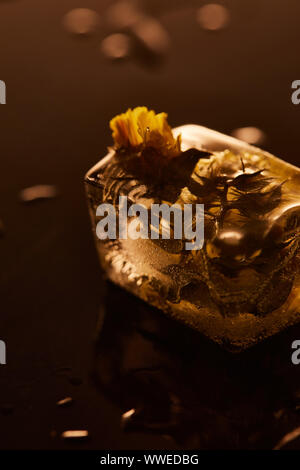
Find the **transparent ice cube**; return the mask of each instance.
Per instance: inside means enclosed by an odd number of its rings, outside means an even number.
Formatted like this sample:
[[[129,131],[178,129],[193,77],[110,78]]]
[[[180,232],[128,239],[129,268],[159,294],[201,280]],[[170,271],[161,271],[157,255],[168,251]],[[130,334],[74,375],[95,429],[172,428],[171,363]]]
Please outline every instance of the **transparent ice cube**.
[[[240,351],[300,320],[299,285],[300,170],[264,151],[234,138],[197,125],[184,125],[173,130],[175,135],[182,134],[182,152],[192,149],[201,150],[187,181],[167,179],[156,189],[156,168],[146,182],[135,173],[132,167],[128,170],[112,150],[87,173],[85,181],[93,232],[100,261],[109,279],[171,316],[189,325],[223,346],[235,351]],[[205,242],[203,249],[189,252],[184,249],[184,240],[118,239],[99,240],[96,235],[96,227],[99,219],[96,215],[96,208],[104,202],[112,204],[118,209],[119,196],[127,196],[130,203],[142,203],[150,210],[152,202],[177,202],[181,204],[195,202],[203,203],[206,210],[205,223]],[[176,171],[184,173],[186,161],[181,154],[177,158]],[[223,180],[226,181],[226,202],[223,196],[224,188]]]

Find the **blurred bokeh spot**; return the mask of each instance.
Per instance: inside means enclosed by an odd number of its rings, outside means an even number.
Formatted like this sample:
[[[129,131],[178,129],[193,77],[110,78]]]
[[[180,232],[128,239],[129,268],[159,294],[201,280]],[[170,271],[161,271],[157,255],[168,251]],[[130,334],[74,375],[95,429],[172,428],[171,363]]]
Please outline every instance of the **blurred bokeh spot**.
[[[77,8],[70,11],[65,15],[63,19],[63,23],[66,29],[72,34],[85,35],[93,33],[96,29],[99,23],[99,15],[94,11],[90,9],[84,8]]]
[[[219,30],[227,26],[229,22],[230,17],[229,10],[225,7],[219,4],[212,3],[203,6],[198,9],[197,14],[197,20],[201,26],[203,28],[207,30],[214,31]]]

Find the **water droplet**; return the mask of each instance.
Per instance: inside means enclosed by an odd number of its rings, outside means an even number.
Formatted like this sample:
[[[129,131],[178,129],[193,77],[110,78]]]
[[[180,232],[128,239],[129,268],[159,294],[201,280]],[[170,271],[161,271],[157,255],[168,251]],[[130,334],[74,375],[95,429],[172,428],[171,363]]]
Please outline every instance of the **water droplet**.
[[[286,434],[277,444],[274,448],[274,450],[279,450],[287,444],[288,444],[292,441],[299,438],[300,434],[300,427],[297,427],[292,431]]]
[[[121,418],[121,422],[122,428],[124,425],[124,427],[131,421],[132,417],[136,414],[136,410],[133,408],[127,411],[128,412],[123,413]]]
[[[137,411],[133,408],[131,409],[126,412],[122,414],[122,419],[128,419]]]
[[[256,145],[260,145],[265,142],[266,138],[266,136],[264,132],[258,128],[253,126],[248,126],[250,127],[243,127],[234,129],[231,133],[232,136],[236,138],[244,141],[250,144]]]
[[[139,43],[144,47],[146,52],[159,56],[165,55],[168,50],[170,45],[170,39],[169,35],[167,31],[160,22],[153,18],[149,17],[145,17],[134,25],[132,28],[132,31]]]
[[[74,400],[70,397],[65,397],[67,398],[62,399],[56,402],[57,406],[62,407],[66,407],[71,405],[73,401]]]
[[[90,34],[94,32],[99,23],[99,15],[94,11],[90,9],[84,8],[78,8],[70,11],[64,16],[63,21],[64,26],[69,33],[81,35],[86,35]]]
[[[19,196],[21,201],[26,203],[31,202],[38,200],[55,198],[58,194],[57,188],[55,186],[51,185],[37,185],[30,187],[26,188],[21,191]]]
[[[107,36],[102,42],[101,45],[101,50],[103,54],[107,57],[111,59],[120,59],[128,57],[130,53],[130,40],[129,35],[118,33]]]
[[[197,20],[201,27],[207,30],[214,31],[222,29],[228,25],[230,18],[230,14],[228,9],[220,4],[210,3],[199,8],[197,12]]]
[[[86,439],[89,435],[88,431],[86,430],[67,430],[69,431],[64,431],[61,435],[62,438],[65,439],[77,440]]]

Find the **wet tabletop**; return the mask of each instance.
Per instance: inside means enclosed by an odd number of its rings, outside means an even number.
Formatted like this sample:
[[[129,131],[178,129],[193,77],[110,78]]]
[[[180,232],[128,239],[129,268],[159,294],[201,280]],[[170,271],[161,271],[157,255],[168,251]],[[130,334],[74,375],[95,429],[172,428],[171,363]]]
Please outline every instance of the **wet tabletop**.
[[[1,233],[1,293],[0,338],[7,343],[7,365],[0,365],[0,448],[5,449],[39,449],[80,448],[84,449],[273,448],[285,434],[299,427],[300,386],[298,369],[290,363],[291,342],[300,337],[297,327],[240,356],[231,356],[193,332],[174,323],[103,280],[94,248],[83,188],[83,174],[104,155],[111,142],[108,120],[116,114],[136,105],[146,105],[158,111],[167,111],[172,127],[192,122],[249,140],[291,163],[299,164],[298,146],[300,107],[291,103],[292,82],[300,78],[299,51],[300,35],[299,22],[300,6],[298,0],[224,0],[220,9],[202,9],[208,3],[200,0],[140,1],[137,6],[106,0],[85,0],[82,11],[74,0],[0,0],[0,79],[6,83],[6,105],[0,105],[1,166],[0,205]],[[76,443],[60,435],[71,429],[88,430],[89,438]],[[294,439],[288,446],[299,449],[300,440]],[[73,398],[66,403],[56,404],[67,397]],[[46,184],[28,192],[23,189]]]

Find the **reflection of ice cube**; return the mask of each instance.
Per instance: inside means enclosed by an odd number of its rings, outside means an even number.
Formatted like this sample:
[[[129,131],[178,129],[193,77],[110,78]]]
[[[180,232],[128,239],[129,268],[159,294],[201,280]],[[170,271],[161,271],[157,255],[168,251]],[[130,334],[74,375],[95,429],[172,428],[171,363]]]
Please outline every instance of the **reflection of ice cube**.
[[[298,337],[292,329],[284,335],[278,335],[258,348],[254,348],[237,360],[209,342],[201,339],[195,332],[184,327],[159,314],[157,310],[142,302],[108,282],[105,298],[101,309],[99,323],[101,327],[94,352],[92,377],[100,394],[111,400],[123,411],[122,422],[128,432],[143,432],[171,436],[180,447],[191,448],[191,442],[196,442],[195,447],[220,448],[256,448],[265,447],[267,442],[275,444],[284,433],[291,430],[299,415],[300,393],[300,377],[282,352]],[[259,427],[262,432],[255,432]]]
[[[255,295],[255,285],[248,289],[243,286],[243,277],[237,281],[215,276],[211,271],[206,272],[204,268],[206,262],[202,250],[188,254],[184,249],[182,240],[133,240],[129,239],[100,241],[96,239],[97,250],[102,264],[110,279],[151,304],[200,331],[217,342],[235,350],[241,350],[299,320],[297,303],[299,299],[298,277],[296,277],[292,291],[284,305],[284,310],[277,307],[264,316],[257,317],[247,307],[248,303],[241,298],[243,303],[239,310],[233,309],[225,314],[216,300],[219,291],[226,292],[227,283],[229,296],[231,288],[235,290],[233,303],[238,306],[240,297],[239,289],[249,290],[251,303],[252,290]],[[255,168],[268,170],[269,174],[280,181],[288,180],[285,186],[288,196],[292,195],[298,205],[300,170],[265,152],[246,143],[200,126],[188,125],[173,130],[175,135],[182,134],[183,150],[194,147],[212,152],[219,152],[228,149],[235,154],[240,166],[240,154],[246,159],[251,157],[251,165]],[[102,203],[108,194],[115,202],[120,194],[142,194],[144,204],[147,199],[144,182],[132,184],[125,180],[123,185],[119,182],[114,186],[110,184],[110,191],[105,187],[107,183],[105,179],[114,163],[114,153],[111,152],[88,172],[85,180],[94,234],[97,221],[95,215],[97,206]],[[275,298],[280,290],[274,285],[268,295]],[[118,162],[114,167],[114,175],[123,174]],[[188,191],[181,187],[183,199]],[[143,185],[144,189],[140,193],[139,188]]]

